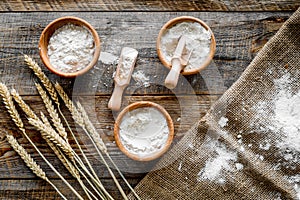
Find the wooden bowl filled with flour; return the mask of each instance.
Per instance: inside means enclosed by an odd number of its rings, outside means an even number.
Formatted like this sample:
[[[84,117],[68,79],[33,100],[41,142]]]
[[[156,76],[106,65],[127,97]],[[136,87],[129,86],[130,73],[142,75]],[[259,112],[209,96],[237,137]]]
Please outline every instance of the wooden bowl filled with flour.
[[[123,109],[117,118],[114,127],[114,135],[116,143],[122,152],[129,157],[135,160],[140,161],[148,161],[153,160],[161,156],[167,151],[171,144],[173,139],[174,133],[174,126],[171,118],[167,111],[161,106],[155,103],[147,101],[140,101],[132,104]]]
[[[59,18],[51,22],[43,31],[40,38],[39,44],[40,56],[42,61],[49,70],[57,75],[69,78],[75,77],[81,75],[85,73],[90,69],[97,63],[100,53],[100,40],[98,35],[96,31],[89,23],[82,19],[76,17],[68,16],[66,17]]]
[[[183,36],[186,38],[185,47],[180,58],[186,58],[186,65],[181,71],[181,75],[188,75],[195,74],[201,71],[207,67],[213,58],[216,48],[216,44],[214,35],[208,25],[199,19],[194,17],[188,16],[182,16],[170,20],[162,27],[158,35],[157,42],[157,50],[158,56],[163,65],[170,69],[171,69],[171,61],[174,56],[179,39]]]

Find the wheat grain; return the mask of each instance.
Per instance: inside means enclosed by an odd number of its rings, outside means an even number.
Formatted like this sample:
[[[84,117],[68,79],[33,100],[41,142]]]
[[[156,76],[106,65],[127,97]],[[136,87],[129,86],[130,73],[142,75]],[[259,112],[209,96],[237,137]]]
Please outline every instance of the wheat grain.
[[[80,114],[73,103],[63,89],[60,85],[60,84],[56,82],[55,85],[54,85],[57,92],[71,113],[72,117],[77,124],[82,127],[84,127],[84,121]]]
[[[63,126],[58,114],[56,110],[46,92],[42,87],[40,84],[36,83],[36,87],[42,99],[49,114],[55,127],[60,135],[66,140],[67,138],[67,133],[64,127]]]
[[[74,154],[72,148],[69,143],[67,143],[52,127],[51,129],[46,126],[42,121],[29,118],[29,123],[35,127],[35,128],[41,132],[42,136],[47,138],[62,149],[62,150],[69,158],[73,160],[74,158]]]
[[[102,139],[96,130],[94,126],[90,120],[84,108],[80,103],[79,101],[76,102],[78,110],[82,117],[84,121],[85,126],[87,130],[90,134],[92,138],[93,139],[97,146],[102,152],[107,153],[107,149],[105,144],[104,143]]]
[[[61,98],[64,102],[66,106],[69,110],[72,110],[73,106],[74,107],[73,103],[69,98],[68,96],[63,89],[61,85],[57,82],[54,85],[54,86],[57,92]]]
[[[14,150],[19,154],[22,159],[26,164],[32,171],[35,174],[39,177],[45,180],[47,179],[45,172],[40,168],[40,167],[31,157],[26,151],[17,141],[14,137],[10,135],[6,135],[8,141]]]
[[[24,55],[24,57],[25,61],[29,68],[33,70],[34,73],[40,80],[49,93],[53,101],[58,105],[59,105],[59,102],[56,91],[51,82],[48,78],[43,72],[41,68],[39,66],[32,58],[27,55]]]
[[[5,84],[1,83],[0,84],[0,95],[2,96],[4,104],[8,111],[12,119],[19,129],[23,132],[25,132],[24,125],[20,117],[19,113],[18,113],[14,104],[12,100],[12,98],[8,89]]]
[[[37,120],[39,118],[36,115],[28,105],[24,101],[21,96],[17,93],[15,89],[12,89],[11,92],[11,94],[13,98],[18,104],[19,106],[24,112],[27,116],[28,118],[32,118]]]

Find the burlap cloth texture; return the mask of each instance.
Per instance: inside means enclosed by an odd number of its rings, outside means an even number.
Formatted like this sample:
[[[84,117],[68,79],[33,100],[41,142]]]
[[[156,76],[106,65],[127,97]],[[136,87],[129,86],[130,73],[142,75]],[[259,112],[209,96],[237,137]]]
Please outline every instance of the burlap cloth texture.
[[[272,39],[261,50],[238,80],[213,105],[206,115],[161,159],[153,171],[149,172],[141,182],[137,185],[135,189],[142,199],[168,200],[179,199],[259,199],[263,200],[272,199],[300,199],[300,152],[294,149],[281,149],[277,146],[286,136],[277,129],[271,127],[274,126],[274,101],[282,89],[291,94],[291,96],[299,91],[300,86],[300,10],[299,8],[284,24]],[[279,81],[287,76],[287,82],[281,87]],[[300,143],[299,136],[295,138]],[[131,193],[129,199],[134,199]]]

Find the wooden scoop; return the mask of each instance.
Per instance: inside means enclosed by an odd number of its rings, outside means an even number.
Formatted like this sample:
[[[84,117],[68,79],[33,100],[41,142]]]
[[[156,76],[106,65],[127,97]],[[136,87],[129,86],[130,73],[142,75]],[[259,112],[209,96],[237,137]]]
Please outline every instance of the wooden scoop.
[[[176,86],[178,81],[179,75],[181,71],[187,64],[192,51],[190,52],[188,57],[187,59],[183,59],[182,56],[183,51],[186,44],[186,35],[185,37],[184,35],[180,37],[175,51],[173,56],[171,60],[171,64],[172,66],[170,71],[165,80],[165,86],[170,89],[174,89]]]
[[[130,81],[131,77],[136,61],[138,55],[138,51],[135,49],[128,47],[124,47],[121,52],[121,53],[116,72],[114,79],[115,87],[111,97],[108,104],[108,108],[112,110],[117,111],[119,110],[121,106],[122,96],[124,90],[128,85]]]

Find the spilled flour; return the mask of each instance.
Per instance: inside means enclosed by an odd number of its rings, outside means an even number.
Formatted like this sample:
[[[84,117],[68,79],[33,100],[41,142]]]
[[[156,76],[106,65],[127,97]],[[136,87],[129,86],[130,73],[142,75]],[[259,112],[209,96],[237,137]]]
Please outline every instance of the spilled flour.
[[[294,184],[294,188],[298,195],[299,200],[300,198],[300,179],[299,174],[300,152],[300,90],[296,91],[294,87],[296,82],[299,81],[291,77],[292,76],[288,73],[279,78],[274,80],[275,92],[271,100],[258,102],[258,104],[251,109],[257,113],[255,119],[252,123],[252,127],[259,134],[261,134],[266,138],[258,144],[258,148],[267,152],[272,148],[276,150],[275,156],[277,156],[277,163],[273,163],[276,165],[273,170],[278,170],[283,168],[292,170],[299,175],[289,177],[289,183]]]
[[[271,144],[267,142],[259,144],[261,149],[268,150],[274,145],[278,148],[285,161],[289,162],[300,163],[300,96],[300,91],[293,93],[291,91],[291,84],[293,80],[290,76],[290,74],[286,74],[279,79],[274,80],[276,91],[275,95],[271,101],[272,102],[263,101],[259,102],[252,110],[256,110],[256,119],[263,119],[261,123],[252,124],[253,127],[257,129],[258,132],[270,132],[276,134],[278,138],[275,142],[275,144]]]
[[[225,146],[216,141],[208,145],[212,147],[213,147],[213,153],[216,155],[206,161],[205,165],[200,171],[198,174],[198,181],[207,180],[223,184],[225,183],[225,176],[222,176],[222,172],[232,172],[236,170],[241,170],[243,169],[243,165],[239,163],[234,163],[236,162],[238,158],[237,153],[227,149]]]
[[[222,129],[223,128],[226,126],[227,126],[228,119],[222,116],[218,122],[218,123]]]
[[[146,76],[143,72],[143,71],[140,70],[135,72],[132,75],[133,79],[136,81],[137,85],[147,87],[151,86],[150,85],[150,78]]]
[[[100,55],[99,60],[103,63],[109,65],[116,65],[118,62],[118,57],[110,53],[106,52],[101,52]]]

